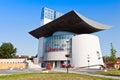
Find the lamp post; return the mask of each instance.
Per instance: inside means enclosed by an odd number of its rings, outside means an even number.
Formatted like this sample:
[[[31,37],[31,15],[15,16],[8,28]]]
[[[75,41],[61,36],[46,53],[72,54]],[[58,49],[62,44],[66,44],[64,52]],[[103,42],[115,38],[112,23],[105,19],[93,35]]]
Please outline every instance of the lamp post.
[[[65,54],[66,59],[67,57],[66,65],[67,63],[66,70],[67,68],[67,72],[68,74],[68,69],[69,67],[68,62],[69,54]]]
[[[69,52],[69,42],[71,41],[68,40],[66,41],[67,45],[67,54],[65,54],[66,59],[67,57],[66,63],[67,67],[66,65],[67,73],[68,73],[69,64],[68,66],[69,60],[68,59],[70,55]]]

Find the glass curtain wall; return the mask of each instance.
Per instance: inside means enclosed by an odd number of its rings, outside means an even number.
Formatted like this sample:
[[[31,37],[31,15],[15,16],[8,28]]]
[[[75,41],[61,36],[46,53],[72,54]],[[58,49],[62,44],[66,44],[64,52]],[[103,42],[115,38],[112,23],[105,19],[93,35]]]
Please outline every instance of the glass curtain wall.
[[[46,45],[45,49],[46,47],[45,52],[47,53],[51,52],[55,52],[64,51],[70,53],[71,51],[71,45],[72,47],[71,43],[71,39],[73,35],[56,35],[46,38]]]

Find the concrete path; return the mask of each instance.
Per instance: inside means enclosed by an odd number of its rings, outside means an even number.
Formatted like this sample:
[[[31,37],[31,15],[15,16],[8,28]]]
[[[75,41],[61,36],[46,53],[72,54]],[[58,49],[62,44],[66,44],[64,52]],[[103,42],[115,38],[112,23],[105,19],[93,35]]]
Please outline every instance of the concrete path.
[[[109,78],[116,79],[120,80],[120,76],[116,76],[106,75],[94,74],[93,72],[99,71],[101,70],[89,69],[80,69],[78,70],[69,70],[69,73],[75,73],[80,74],[84,74],[92,76],[96,76]],[[55,69],[52,71],[62,72],[66,72],[67,74],[67,70],[65,69]]]

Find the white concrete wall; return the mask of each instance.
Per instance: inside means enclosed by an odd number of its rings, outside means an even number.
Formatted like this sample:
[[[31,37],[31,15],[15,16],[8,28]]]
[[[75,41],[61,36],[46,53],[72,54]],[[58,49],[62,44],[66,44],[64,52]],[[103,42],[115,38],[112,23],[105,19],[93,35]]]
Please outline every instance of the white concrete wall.
[[[44,49],[45,45],[44,39],[46,39],[44,37],[40,37],[39,39],[38,48],[38,54],[37,52],[38,56],[39,59],[44,56],[44,52],[45,48]],[[46,24],[52,21],[51,19],[45,18],[41,20],[41,26]]]
[[[0,63],[23,63],[27,60],[25,58],[23,59],[0,59]]]
[[[44,48],[45,44],[44,41],[44,37],[40,37],[42,38],[39,38],[38,51],[37,55],[38,53],[38,58],[44,57],[43,56],[44,52]]]
[[[34,64],[31,60],[27,60],[29,70],[30,69],[36,68],[34,69],[38,68],[41,68],[41,64]]]
[[[63,60],[67,60],[67,57],[66,59],[65,54],[67,54],[67,52],[66,52],[60,51],[62,52],[52,52],[46,53],[46,59],[44,60],[50,60],[48,61],[54,60],[58,60],[56,61]]]
[[[83,34],[75,36],[72,38],[72,65],[75,67],[82,67],[94,65],[101,65],[99,64],[103,65],[103,62],[102,55],[99,42],[99,38],[97,36],[89,34]],[[89,63],[88,61],[89,59]]]
[[[51,19],[45,18],[41,20],[41,26],[46,24],[52,21]]]

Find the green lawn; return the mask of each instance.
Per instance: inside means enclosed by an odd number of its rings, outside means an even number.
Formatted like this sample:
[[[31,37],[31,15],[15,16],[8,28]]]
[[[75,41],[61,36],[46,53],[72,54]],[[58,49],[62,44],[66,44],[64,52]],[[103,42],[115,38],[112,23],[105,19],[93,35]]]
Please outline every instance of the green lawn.
[[[0,80],[114,80],[116,79],[104,78],[100,77],[96,77],[85,75],[72,73],[66,74],[68,73],[29,73],[25,74],[16,74],[12,75],[0,76]]]
[[[109,70],[106,72],[95,72],[98,74],[111,75],[116,76],[120,76],[120,70],[112,69],[110,70]]]

